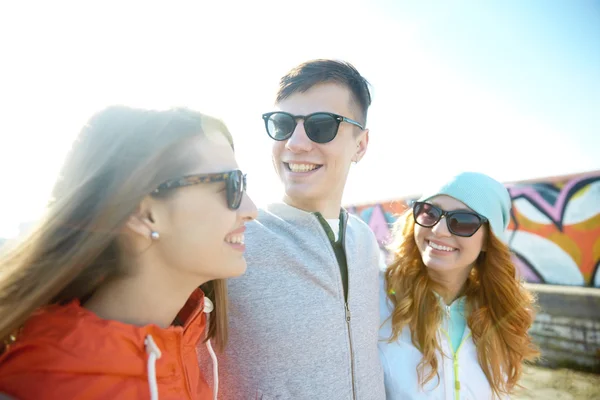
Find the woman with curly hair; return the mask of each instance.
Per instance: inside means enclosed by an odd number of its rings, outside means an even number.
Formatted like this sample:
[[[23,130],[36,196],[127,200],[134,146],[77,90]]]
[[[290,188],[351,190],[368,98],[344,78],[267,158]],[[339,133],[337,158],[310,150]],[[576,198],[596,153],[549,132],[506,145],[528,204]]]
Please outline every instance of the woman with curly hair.
[[[425,194],[401,217],[393,246],[394,259],[385,272],[380,306],[382,321],[379,348],[384,370],[387,399],[493,399],[510,395],[521,377],[523,361],[535,359],[539,354],[528,333],[534,318],[533,297],[516,277],[516,272],[506,240],[506,231],[510,218],[511,199],[504,185],[482,173],[466,172],[454,177],[437,189]]]

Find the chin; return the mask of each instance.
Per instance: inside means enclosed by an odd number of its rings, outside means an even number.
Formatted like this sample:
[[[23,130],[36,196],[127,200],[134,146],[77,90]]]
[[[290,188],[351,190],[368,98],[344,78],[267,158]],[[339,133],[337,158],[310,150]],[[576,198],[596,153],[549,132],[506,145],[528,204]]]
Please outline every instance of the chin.
[[[454,263],[446,262],[441,262],[437,260],[427,259],[429,260],[424,260],[424,263],[427,268],[427,269],[435,271],[445,271],[453,269],[454,265]]]
[[[295,200],[306,201],[311,199],[310,192],[311,192],[309,188],[303,188],[296,185],[289,185],[289,183],[286,187],[285,193],[288,198]]]

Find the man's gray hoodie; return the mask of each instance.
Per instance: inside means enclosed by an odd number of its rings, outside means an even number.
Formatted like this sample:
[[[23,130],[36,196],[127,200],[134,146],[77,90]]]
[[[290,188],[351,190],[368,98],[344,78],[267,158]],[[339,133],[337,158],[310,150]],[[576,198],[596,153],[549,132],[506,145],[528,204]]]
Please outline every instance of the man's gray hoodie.
[[[259,399],[356,400],[385,400],[382,370],[379,359],[377,346],[379,322],[378,298],[379,250],[375,236],[367,225],[357,217],[341,212],[340,237],[336,243],[329,227],[322,216],[279,203],[260,211],[258,219],[248,224],[245,238],[248,269],[242,277],[229,279],[229,295],[230,339],[224,354],[219,354],[219,400]],[[203,346],[199,346],[199,360],[206,376],[211,377],[211,362]],[[344,292],[343,277],[346,265],[348,291]]]

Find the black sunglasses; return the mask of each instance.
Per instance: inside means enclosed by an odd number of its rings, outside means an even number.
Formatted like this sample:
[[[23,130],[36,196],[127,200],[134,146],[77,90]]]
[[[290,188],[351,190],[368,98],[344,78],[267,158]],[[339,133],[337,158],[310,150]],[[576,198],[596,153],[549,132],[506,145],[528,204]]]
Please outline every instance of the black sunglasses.
[[[445,211],[435,205],[425,202],[415,202],[413,206],[413,215],[415,223],[426,228],[431,228],[437,224],[445,216],[448,229],[452,234],[462,237],[472,237],[484,223],[488,222],[488,219],[476,213],[462,210],[450,211]]]
[[[276,141],[283,141],[289,139],[295,130],[299,119],[304,120],[304,128],[309,139],[316,143],[323,144],[332,141],[337,135],[339,126],[341,122],[346,122],[359,127],[364,131],[364,127],[359,123],[351,119],[334,113],[322,112],[313,113],[305,116],[299,115],[295,115],[285,112],[277,111],[263,114],[262,117],[265,123],[265,127],[269,136]]]
[[[246,190],[246,175],[239,170],[235,170],[220,173],[188,175],[180,178],[169,180],[159,185],[153,192],[157,194],[171,189],[198,184],[225,181],[228,207],[232,210],[236,210],[240,207],[243,196]]]

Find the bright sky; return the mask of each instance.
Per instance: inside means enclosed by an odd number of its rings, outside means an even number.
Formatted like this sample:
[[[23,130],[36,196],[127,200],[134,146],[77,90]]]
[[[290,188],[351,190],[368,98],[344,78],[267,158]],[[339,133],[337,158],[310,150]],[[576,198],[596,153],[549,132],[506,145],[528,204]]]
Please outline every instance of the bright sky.
[[[279,197],[281,189],[271,167],[270,154],[271,143],[264,130],[260,114],[271,109],[278,78],[294,65],[312,58],[340,58],[352,62],[373,85],[373,101],[368,124],[371,131],[369,151],[361,163],[353,167],[344,200],[346,204],[376,201],[417,193],[437,173],[470,169],[486,172],[501,180],[516,180],[600,169],[600,5],[599,1],[518,0],[433,2],[418,0],[270,1],[81,1],[17,1],[0,3],[0,171],[2,182],[0,201],[0,237],[15,236],[20,222],[36,218],[43,208],[63,158],[80,127],[94,111],[114,103],[160,108],[183,105],[223,118],[234,134],[240,164],[249,176],[249,194],[260,204]]]

